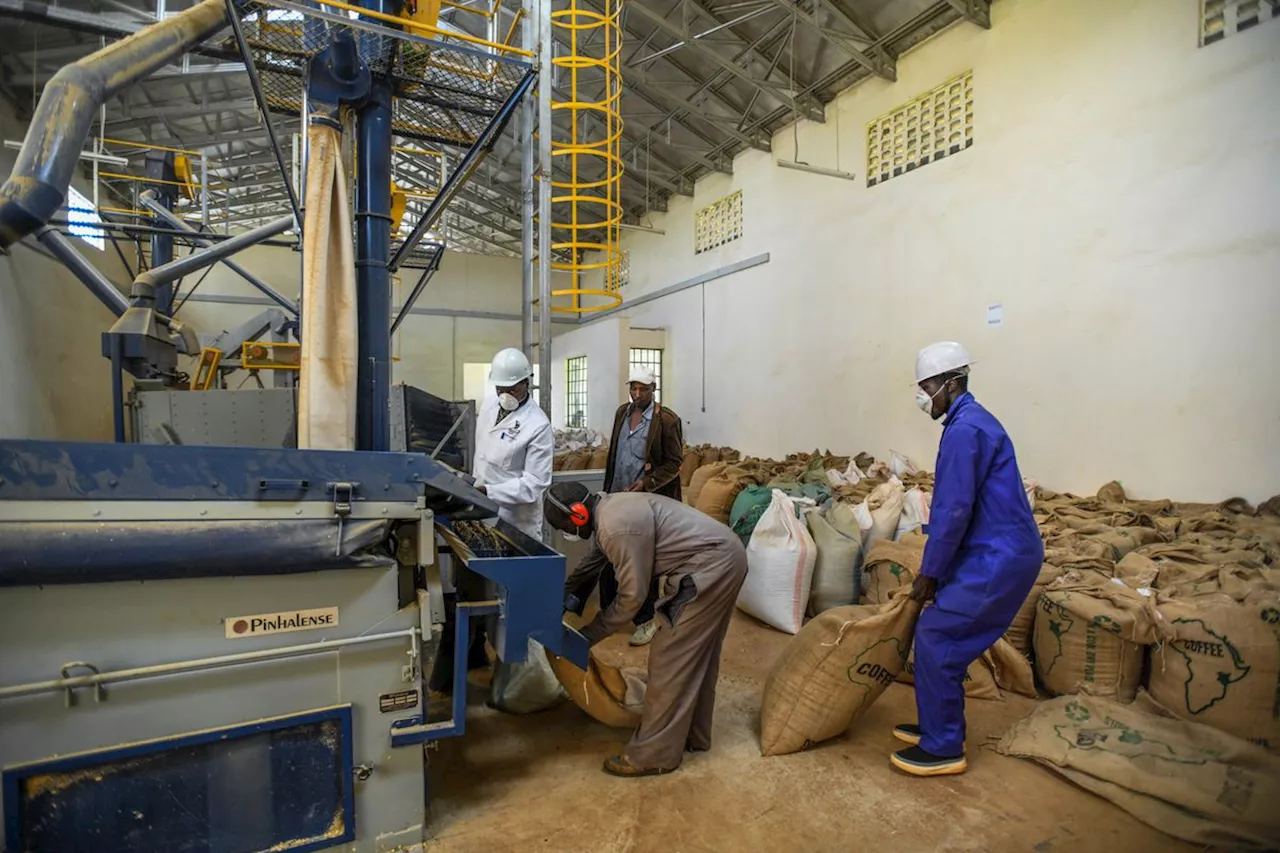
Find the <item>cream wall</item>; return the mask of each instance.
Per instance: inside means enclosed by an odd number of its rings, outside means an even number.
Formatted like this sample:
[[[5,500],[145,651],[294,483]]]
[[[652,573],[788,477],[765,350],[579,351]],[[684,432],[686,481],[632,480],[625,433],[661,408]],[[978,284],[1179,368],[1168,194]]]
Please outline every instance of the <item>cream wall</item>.
[[[401,359],[393,365],[393,381],[407,383],[448,399],[460,399],[464,392],[463,365],[469,362],[488,362],[500,348],[521,345],[520,323],[514,320],[410,314],[397,332],[396,352]],[[417,307],[498,313],[516,316],[520,313],[521,287],[521,264],[519,260],[449,251],[417,302]],[[287,248],[259,246],[237,255],[235,260],[288,298],[295,300],[300,287],[300,254]],[[192,300],[181,313],[203,334],[216,332],[239,324],[268,306],[212,303]],[[205,281],[196,294],[262,297],[260,293],[225,266],[218,266]],[[406,298],[417,280],[418,271],[405,269],[399,296]]]
[[[0,437],[78,440],[112,440],[112,420],[109,361],[101,355],[100,333],[109,329],[115,318],[62,264],[22,245],[11,247],[7,256],[0,256]],[[105,253],[73,237],[71,243],[117,284],[124,285],[127,277],[110,244]],[[27,126],[14,117],[8,105],[0,100],[0,139],[23,139]],[[0,178],[7,178],[18,152],[0,147]],[[91,197],[91,185],[78,174],[72,184]]]
[[[1273,392],[1280,348],[1280,110],[1280,22],[1269,22],[1205,48],[1197,47],[1197,0],[998,0],[990,31],[962,23],[899,59],[897,83],[874,79],[853,88],[828,107],[826,125],[801,123],[799,157],[809,163],[857,172],[856,182],[779,169],[772,158],[795,159],[791,128],[775,136],[773,156],[751,150],[736,158],[733,176],[711,175],[651,220],[666,236],[628,231],[623,246],[631,250],[629,299],[767,251],[771,262],[626,311],[626,323],[668,330],[669,404],[684,417],[689,442],[713,441],[767,456],[818,446],[883,454],[892,446],[931,464],[940,431],[913,406],[912,367],[916,348],[940,338],[962,340],[978,359],[971,388],[1010,429],[1025,473],[1055,488],[1088,491],[1115,477],[1137,495],[1212,500],[1240,494],[1256,501],[1280,491],[1280,397]],[[974,71],[976,141],[971,149],[873,188],[865,186],[865,123],[970,67]],[[744,192],[745,237],[702,256],[692,253],[693,212],[737,188]],[[597,339],[608,361],[611,344],[590,325],[556,339],[556,354]],[[1004,326],[987,329],[986,306],[1004,304]]]

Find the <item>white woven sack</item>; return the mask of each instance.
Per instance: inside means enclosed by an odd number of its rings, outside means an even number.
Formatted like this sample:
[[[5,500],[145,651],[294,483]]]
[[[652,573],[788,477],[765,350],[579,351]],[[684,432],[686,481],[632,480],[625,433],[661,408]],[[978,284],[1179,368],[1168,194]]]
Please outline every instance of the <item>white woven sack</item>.
[[[739,608],[775,628],[793,634],[800,630],[809,596],[817,552],[816,546],[803,520],[797,518],[796,504],[813,504],[808,500],[795,501],[777,488],[772,493],[771,502],[754,529],[747,548],[748,574],[737,601]]]
[[[931,500],[931,494],[925,492],[918,488],[912,488],[905,493],[902,511],[898,521],[894,539],[896,541],[906,534],[916,531],[929,522],[929,512]]]

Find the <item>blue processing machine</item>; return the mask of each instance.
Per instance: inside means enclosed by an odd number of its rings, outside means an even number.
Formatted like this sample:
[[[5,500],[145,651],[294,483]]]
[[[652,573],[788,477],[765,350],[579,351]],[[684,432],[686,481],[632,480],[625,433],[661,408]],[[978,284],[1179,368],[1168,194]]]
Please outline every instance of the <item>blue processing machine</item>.
[[[415,246],[490,146],[533,80],[528,64],[402,33],[379,22],[296,4],[203,0],[64,69],[45,89],[12,175],[0,191],[0,250],[29,237],[65,263],[119,319],[103,336],[103,354],[113,362],[116,443],[0,440],[0,819],[7,853],[133,851],[413,851],[428,838],[428,745],[465,732],[467,642],[456,642],[452,707],[430,713],[425,688],[446,625],[442,573],[474,571],[494,594],[484,601],[458,602],[455,630],[464,638],[473,619],[491,619],[490,642],[503,662],[523,661],[531,638],[585,666],[586,642],[560,622],[564,557],[499,520],[492,502],[446,465],[421,452],[391,452],[388,273],[413,261]],[[172,261],[172,239],[152,241],[153,266],[121,294],[48,222],[60,208],[90,125],[107,97],[186,52],[244,60],[269,131],[269,109],[301,103],[312,121],[332,121],[340,105],[353,107],[358,141],[356,225],[360,342],[356,450],[126,443],[122,374],[159,390],[180,383],[177,356],[198,354],[201,339],[174,315],[173,282],[298,224],[295,193],[292,215],[220,242],[190,239],[191,254]],[[469,129],[470,145],[411,234],[391,256],[388,160],[394,122],[397,134],[438,142],[418,115],[450,113],[453,126]],[[483,92],[475,98],[423,77],[403,59],[412,53],[486,69]],[[266,28],[268,5],[304,23]],[[369,0],[366,7],[382,16],[399,12],[398,0]],[[21,13],[37,20],[46,7],[30,1]],[[271,290],[282,311],[297,308]],[[408,302],[420,293],[438,253]]]

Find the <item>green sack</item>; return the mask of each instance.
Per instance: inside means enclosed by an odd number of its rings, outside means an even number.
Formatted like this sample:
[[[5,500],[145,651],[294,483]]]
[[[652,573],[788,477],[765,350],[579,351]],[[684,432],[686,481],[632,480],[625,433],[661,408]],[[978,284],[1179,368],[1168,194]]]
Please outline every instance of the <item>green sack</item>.
[[[831,499],[832,493],[829,487],[790,482],[780,484],[778,480],[765,485],[751,485],[744,489],[737,495],[730,511],[729,524],[746,545],[749,541],[752,533],[760,517],[770,504],[772,491],[776,488],[793,498],[810,499],[819,507]],[[800,507],[797,506],[797,517],[800,518]]]
[[[749,541],[752,533],[760,518],[771,503],[772,488],[768,486],[752,485],[743,489],[736,497],[730,511],[729,525],[746,545]]]

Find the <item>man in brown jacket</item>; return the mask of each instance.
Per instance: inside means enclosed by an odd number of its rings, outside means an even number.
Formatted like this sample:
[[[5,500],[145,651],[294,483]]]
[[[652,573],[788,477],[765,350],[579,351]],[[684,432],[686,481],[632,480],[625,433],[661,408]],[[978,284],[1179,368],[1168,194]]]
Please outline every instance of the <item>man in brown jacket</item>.
[[[600,642],[631,620],[656,580],[661,588],[654,621],[661,624],[649,653],[647,686],[640,725],[623,752],[606,760],[603,769],[613,775],[631,777],[662,774],[680,767],[684,753],[709,750],[719,663],[724,639],[748,567],[746,553],[740,539],[728,527],[682,503],[649,493],[591,494],[582,483],[564,482],[551,486],[543,507],[548,524],[566,534],[583,537],[594,534],[595,542],[616,571],[619,595],[581,630],[591,644]]]
[[[680,466],[683,460],[682,423],[677,414],[655,401],[656,378],[649,368],[635,368],[629,376],[629,401],[618,408],[611,434],[609,455],[605,470],[604,489],[606,493],[629,492],[649,492],[681,500]],[[585,602],[592,586],[599,582],[601,607],[607,606],[617,594],[618,587],[613,568],[595,543],[572,574],[579,580],[566,592]],[[652,592],[634,617],[635,630],[630,641],[632,645],[644,645],[651,641],[659,626],[653,619],[654,596]]]

